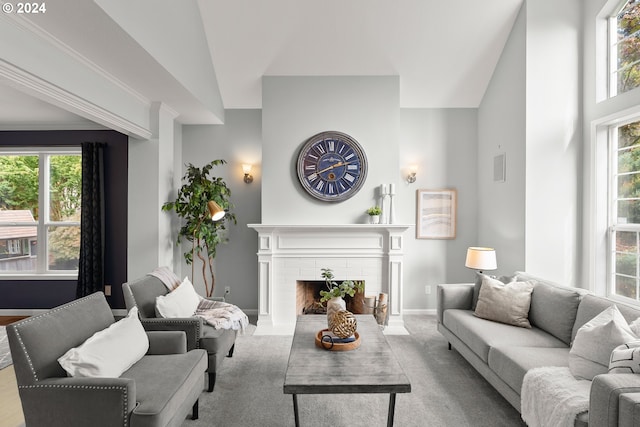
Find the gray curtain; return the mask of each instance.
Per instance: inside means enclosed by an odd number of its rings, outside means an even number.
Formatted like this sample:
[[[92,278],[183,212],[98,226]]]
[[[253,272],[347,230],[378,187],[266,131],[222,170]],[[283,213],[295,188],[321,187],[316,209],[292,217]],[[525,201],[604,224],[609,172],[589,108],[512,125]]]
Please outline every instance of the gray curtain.
[[[104,283],[104,253],[105,237],[104,214],[104,173],[103,158],[104,144],[85,142],[82,146],[82,190],[81,223],[80,252],[78,278],[76,293],[77,299],[103,289]]]

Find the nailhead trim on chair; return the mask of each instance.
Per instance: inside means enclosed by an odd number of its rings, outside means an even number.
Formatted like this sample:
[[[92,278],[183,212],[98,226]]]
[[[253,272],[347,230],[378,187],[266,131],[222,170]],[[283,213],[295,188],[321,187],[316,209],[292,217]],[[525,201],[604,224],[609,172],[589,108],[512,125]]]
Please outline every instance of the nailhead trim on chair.
[[[31,389],[44,388],[81,389],[104,390],[118,390],[122,392],[123,398],[123,427],[127,427],[128,423],[128,398],[127,387],[117,386],[96,386],[76,385],[54,384],[37,384],[35,385],[19,386],[18,389]]]
[[[101,295],[97,294],[93,294],[67,304],[50,310],[51,311],[34,316],[22,321],[22,324],[31,323],[31,322],[41,320],[49,316],[58,311],[65,310],[69,307],[73,306],[85,300],[97,298]],[[19,328],[15,327],[15,331],[19,341],[21,347],[23,351],[26,356],[32,374],[35,381],[39,381],[38,377],[36,373],[31,359],[27,351],[20,334]]]
[[[165,318],[159,317],[161,318],[155,317],[157,318],[141,318],[141,322],[148,319],[163,319],[164,323],[169,324],[180,324],[182,323],[187,324],[192,322],[185,320],[174,320],[170,318]],[[199,344],[200,332],[201,334],[199,321],[196,326],[195,335],[193,339],[195,343],[196,348],[200,348]],[[130,295],[134,302],[137,307],[138,305],[134,293],[129,289]]]

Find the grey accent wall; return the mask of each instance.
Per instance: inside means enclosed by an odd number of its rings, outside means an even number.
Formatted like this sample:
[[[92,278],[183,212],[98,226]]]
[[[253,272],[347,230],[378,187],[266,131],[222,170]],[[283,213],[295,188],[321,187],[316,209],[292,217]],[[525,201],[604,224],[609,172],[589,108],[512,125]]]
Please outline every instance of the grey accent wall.
[[[518,16],[478,111],[478,177],[478,213],[477,222],[478,236],[475,245],[492,247],[496,249],[499,273],[504,274],[525,269],[525,207],[526,195],[525,191],[526,143],[526,13],[523,7]],[[493,181],[493,165],[494,157],[500,154],[506,154],[506,182],[497,182]]]
[[[382,77],[263,77],[263,120],[262,125],[263,151],[262,222],[266,224],[342,224],[363,223],[366,219],[365,210],[376,203],[376,198],[380,184],[399,183],[398,143],[399,133],[399,76],[386,76]],[[341,203],[330,203],[318,201],[307,194],[298,182],[295,165],[300,146],[309,138],[317,133],[332,130],[347,133],[357,140],[365,150],[369,166],[368,177],[357,195]]]
[[[238,224],[230,226],[228,237],[229,243],[218,246],[214,265],[216,280],[215,296],[223,296],[225,286],[231,287],[231,293],[226,297],[228,301],[246,310],[257,309],[258,302],[257,241],[257,233],[246,225],[250,223],[260,223],[261,185],[263,178],[261,162],[261,110],[227,110],[225,113],[226,121],[225,125],[183,125],[182,140],[182,176],[185,171],[184,164],[191,163],[197,166],[201,166],[215,159],[225,159],[228,164],[213,168],[213,175],[223,177],[232,192],[231,196]],[[250,185],[243,182],[242,163],[252,163],[254,180]],[[181,263],[182,276],[191,276],[191,266],[186,265],[183,255],[184,245],[176,262]],[[200,293],[204,295],[204,286],[199,269],[199,265],[196,265],[194,284]],[[192,249],[187,243],[186,251]]]
[[[477,161],[477,109],[402,109],[400,113],[400,130],[399,146],[402,182],[400,186],[403,190],[397,200],[397,207],[404,222],[413,225],[405,234],[406,240],[404,279],[404,308],[409,310],[436,309],[435,286],[442,283],[470,282],[474,277],[474,272],[464,267],[466,248],[476,244],[478,232],[477,225],[478,210]],[[447,188],[456,189],[458,198],[456,238],[451,240],[428,240],[415,238],[416,208],[416,193],[418,189],[442,189]],[[406,183],[407,167],[412,164],[418,165],[417,180],[412,184]],[[430,294],[426,294],[425,286],[429,286]]]

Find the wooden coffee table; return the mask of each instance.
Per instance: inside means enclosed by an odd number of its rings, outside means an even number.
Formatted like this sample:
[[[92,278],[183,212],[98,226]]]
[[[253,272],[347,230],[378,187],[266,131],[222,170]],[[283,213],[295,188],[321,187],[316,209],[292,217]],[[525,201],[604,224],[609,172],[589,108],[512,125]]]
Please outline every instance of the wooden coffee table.
[[[287,367],[283,389],[285,394],[292,394],[296,427],[300,426],[297,397],[298,394],[384,393],[390,393],[387,426],[393,426],[396,393],[407,393],[411,391],[411,384],[392,351],[373,316],[369,315],[356,315],[358,325],[357,330],[361,339],[360,347],[350,351],[330,351],[315,346],[315,336],[318,331],[327,327],[326,315],[305,315],[298,317]]]

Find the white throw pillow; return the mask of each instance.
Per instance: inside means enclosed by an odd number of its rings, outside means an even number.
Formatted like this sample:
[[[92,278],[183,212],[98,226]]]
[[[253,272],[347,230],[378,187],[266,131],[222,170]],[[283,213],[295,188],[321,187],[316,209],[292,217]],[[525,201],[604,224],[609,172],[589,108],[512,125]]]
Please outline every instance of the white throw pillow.
[[[200,297],[195,290],[187,276],[179,286],[169,293],[165,295],[156,297],[156,311],[161,317],[168,318],[179,318],[190,317],[194,315],[200,301]]]
[[[149,346],[148,337],[138,317],[138,309],[134,306],[126,317],[114,323],[107,328],[94,334],[78,347],[71,349],[57,360],[60,364],[71,377],[118,377],[144,356],[148,350]]]
[[[611,353],[618,346],[638,339],[632,331],[628,324],[616,306],[612,305],[581,327],[578,331],[572,345],[569,356],[569,367],[573,375],[577,378],[592,380],[596,375],[608,372]]]

